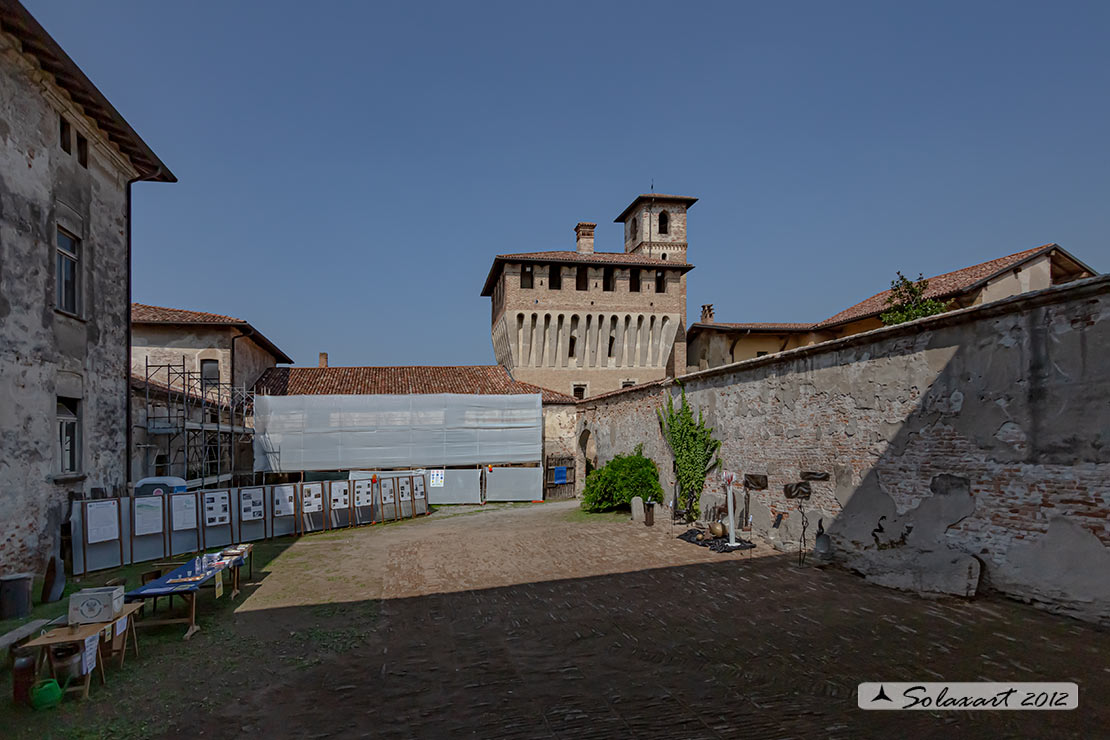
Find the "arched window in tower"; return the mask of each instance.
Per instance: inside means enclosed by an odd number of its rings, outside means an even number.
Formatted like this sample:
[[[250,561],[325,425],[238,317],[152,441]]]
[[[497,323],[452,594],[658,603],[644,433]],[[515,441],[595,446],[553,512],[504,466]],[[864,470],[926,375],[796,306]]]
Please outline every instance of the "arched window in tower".
[[[638,236],[638,217],[633,217],[630,222],[630,239],[635,240]]]
[[[658,219],[658,234],[669,234],[669,214],[666,210],[660,212]]]

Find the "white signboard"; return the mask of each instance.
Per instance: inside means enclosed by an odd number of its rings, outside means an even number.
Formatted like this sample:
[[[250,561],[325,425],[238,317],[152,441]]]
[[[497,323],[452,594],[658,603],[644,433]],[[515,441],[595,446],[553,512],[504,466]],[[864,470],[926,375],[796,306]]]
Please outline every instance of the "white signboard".
[[[383,505],[393,503],[395,500],[395,481],[391,478],[383,478],[381,481],[381,501]]]
[[[184,494],[171,496],[172,506],[172,527],[175,531],[196,529],[198,525],[197,512],[197,503],[195,495],[191,494]]]
[[[240,489],[240,504],[241,508],[240,521],[244,522],[261,520],[264,516],[264,489],[260,487],[246,488]]]
[[[411,501],[411,479],[407,478],[399,478],[397,482],[401,501]]]
[[[348,481],[332,481],[330,488],[330,506],[331,510],[349,509],[350,495],[350,486]]]
[[[295,512],[295,502],[294,498],[296,490],[295,485],[278,485],[273,487],[274,516],[293,516]]]
[[[91,544],[119,539],[118,500],[105,500],[101,501],[88,502],[85,509],[86,519],[87,543]]]
[[[228,491],[213,491],[204,494],[205,523],[208,527],[226,525],[230,523],[230,514],[229,495]]]
[[[438,470],[431,470],[430,473],[429,487],[440,488],[444,487],[445,470],[440,469]]]
[[[97,650],[101,634],[97,633],[84,639],[81,661],[81,671],[82,675],[88,674],[95,669],[97,660]]]
[[[162,496],[144,496],[134,498],[134,536],[141,536],[161,533],[163,529],[163,512],[164,502]]]
[[[355,492],[355,505],[358,507],[367,507],[373,505],[373,484],[370,479],[354,480]]]
[[[323,507],[323,483],[306,483],[302,485],[302,513],[313,513],[322,511]]]
[[[425,498],[425,479],[423,475],[413,476],[414,498],[418,500],[421,500]]]

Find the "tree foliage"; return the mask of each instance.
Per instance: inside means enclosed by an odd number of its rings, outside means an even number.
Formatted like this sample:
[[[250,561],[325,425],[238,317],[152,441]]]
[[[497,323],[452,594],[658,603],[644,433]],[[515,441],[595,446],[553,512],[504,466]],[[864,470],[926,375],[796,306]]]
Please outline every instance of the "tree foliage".
[[[656,464],[642,454],[642,445],[637,445],[633,453],[629,455],[617,455],[605,465],[588,473],[582,499],[581,508],[591,512],[604,511],[629,506],[634,495],[642,497],[645,503],[651,501],[662,503],[663,491],[660,483]]]
[[[721,462],[716,457],[722,443],[712,437],[712,428],[706,427],[700,409],[696,421],[683,387],[680,406],[676,410],[672,398],[668,396],[665,409],[657,409],[661,430],[674,455],[677,480],[680,492],[679,505],[687,512],[688,518],[695,511],[708,473]]]
[[[889,326],[949,311],[949,302],[926,298],[925,294],[929,284],[920,273],[917,281],[911,281],[898,270],[897,277],[891,284],[890,294],[887,299],[887,303],[891,308],[879,315],[883,325]]]

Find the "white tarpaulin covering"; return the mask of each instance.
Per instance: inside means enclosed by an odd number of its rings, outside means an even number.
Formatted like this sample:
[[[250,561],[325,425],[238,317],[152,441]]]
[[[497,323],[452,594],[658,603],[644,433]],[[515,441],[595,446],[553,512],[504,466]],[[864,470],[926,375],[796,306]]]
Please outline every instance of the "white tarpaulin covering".
[[[434,467],[540,461],[542,453],[542,416],[540,395],[411,394],[407,395],[331,395],[255,396],[254,470],[261,472],[321,471],[360,468]]]

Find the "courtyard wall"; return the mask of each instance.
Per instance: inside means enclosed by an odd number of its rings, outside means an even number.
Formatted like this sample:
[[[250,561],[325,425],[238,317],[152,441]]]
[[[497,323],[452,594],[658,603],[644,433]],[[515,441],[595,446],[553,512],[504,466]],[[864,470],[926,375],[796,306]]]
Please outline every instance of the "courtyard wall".
[[[803,545],[812,549],[819,520],[832,539],[833,558],[885,585],[925,592],[970,593],[985,587],[1086,619],[1110,622],[1110,415],[1110,277],[1103,276],[887,328],[613,393],[580,403],[577,430],[580,473],[587,441],[593,440],[601,463],[643,442],[645,454],[657,461],[666,491],[673,485],[672,462],[655,414],[668,394],[677,399],[683,389],[722,442],[721,459],[725,469],[768,476],[767,490],[749,490],[752,533],[789,552]],[[718,480],[711,475],[700,503],[710,517],[725,500]],[[800,481],[815,474],[809,498],[787,498],[783,487]]]

